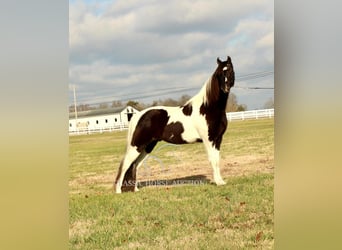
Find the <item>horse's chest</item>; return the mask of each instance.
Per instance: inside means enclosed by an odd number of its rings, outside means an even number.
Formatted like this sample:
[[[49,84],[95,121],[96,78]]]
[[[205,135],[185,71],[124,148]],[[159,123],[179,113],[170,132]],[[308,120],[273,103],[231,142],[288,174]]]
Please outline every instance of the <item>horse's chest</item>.
[[[226,130],[227,126],[227,119],[225,114],[217,114],[213,113],[215,114],[206,114],[205,116],[207,124],[208,130],[208,137],[209,141],[211,141],[216,148],[219,150],[223,135]]]

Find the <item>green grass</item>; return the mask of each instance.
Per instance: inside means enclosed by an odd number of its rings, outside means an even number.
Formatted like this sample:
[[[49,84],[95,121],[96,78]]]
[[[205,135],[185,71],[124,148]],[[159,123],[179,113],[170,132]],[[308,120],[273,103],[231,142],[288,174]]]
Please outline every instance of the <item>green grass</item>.
[[[70,249],[125,249],[130,248],[137,249],[198,249],[249,249],[253,248],[270,249],[274,248],[273,223],[273,144],[274,119],[230,122],[221,147],[222,156],[221,169],[223,177],[228,183],[224,186],[216,186],[207,182],[197,185],[143,187],[139,193],[113,194],[112,184],[120,161],[125,150],[126,132],[118,132],[70,137],[70,218],[69,243]],[[171,169],[166,177],[160,173],[159,165],[153,166],[152,158],[148,160],[154,172],[149,178],[164,179],[172,179],[178,174],[187,178],[199,174],[211,179],[211,171],[203,146],[198,144],[169,147],[162,143],[155,148],[154,155]]]

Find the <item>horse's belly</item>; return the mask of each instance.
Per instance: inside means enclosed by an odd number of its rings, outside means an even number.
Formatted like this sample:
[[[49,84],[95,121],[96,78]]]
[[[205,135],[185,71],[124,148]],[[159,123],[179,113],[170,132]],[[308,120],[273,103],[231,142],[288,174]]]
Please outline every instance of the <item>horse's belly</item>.
[[[164,130],[162,139],[170,143],[179,144],[192,143],[201,141],[200,137],[197,132],[195,128],[195,127],[183,122],[178,121],[174,121],[168,123]]]

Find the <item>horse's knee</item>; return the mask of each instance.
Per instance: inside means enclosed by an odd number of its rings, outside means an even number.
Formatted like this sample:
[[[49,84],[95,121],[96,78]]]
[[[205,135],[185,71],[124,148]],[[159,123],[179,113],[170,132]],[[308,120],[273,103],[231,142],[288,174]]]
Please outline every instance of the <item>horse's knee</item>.
[[[217,150],[213,148],[213,149],[208,150],[208,159],[213,166],[217,165],[219,162],[220,156],[220,152]]]

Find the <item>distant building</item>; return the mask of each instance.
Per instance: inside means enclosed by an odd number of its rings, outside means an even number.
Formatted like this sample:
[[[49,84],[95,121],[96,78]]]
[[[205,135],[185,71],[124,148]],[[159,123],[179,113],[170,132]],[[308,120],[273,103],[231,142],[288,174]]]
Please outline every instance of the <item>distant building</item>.
[[[80,132],[84,133],[89,131],[108,130],[112,130],[127,127],[129,122],[135,113],[140,112],[134,108],[130,106],[125,107],[117,108],[110,108],[97,110],[93,110],[77,112],[77,121],[74,113],[69,113],[69,134]]]

